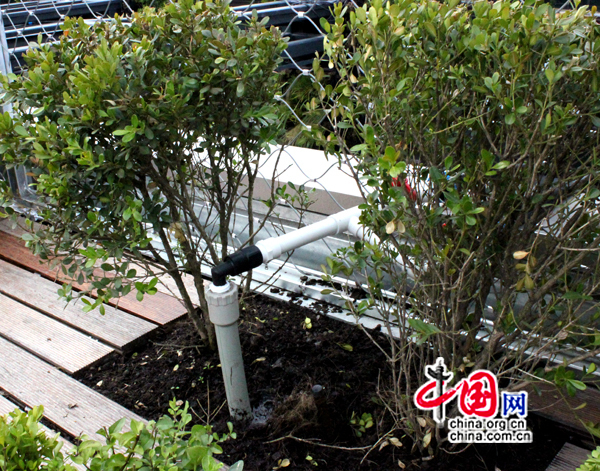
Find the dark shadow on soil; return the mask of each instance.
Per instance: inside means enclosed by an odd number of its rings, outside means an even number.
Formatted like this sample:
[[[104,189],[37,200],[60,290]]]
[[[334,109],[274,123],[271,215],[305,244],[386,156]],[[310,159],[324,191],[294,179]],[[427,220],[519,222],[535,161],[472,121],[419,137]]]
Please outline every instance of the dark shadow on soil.
[[[237,427],[238,439],[225,444],[221,460],[228,464],[243,459],[247,471],[264,471],[276,468],[280,460],[289,459],[288,470],[400,470],[399,459],[406,469],[464,471],[500,470],[505,471],[540,471],[545,469],[568,437],[550,423],[531,417],[527,421],[533,431],[534,443],[530,445],[490,445],[470,448],[462,454],[424,462],[411,454],[409,444],[373,449],[365,458],[366,450],[377,441],[377,437],[389,431],[392,425],[378,398],[378,383],[387,377],[385,357],[357,327],[333,320],[290,302],[286,303],[255,297],[246,301],[242,308],[241,338],[252,405],[258,418],[248,430]],[[173,397],[190,403],[195,423],[210,423],[219,431],[225,431],[229,417],[217,354],[202,347],[193,327],[186,319],[176,323],[136,353],[125,356],[114,355],[80,375],[82,382],[147,419],[156,419],[167,413],[168,403]],[[371,413],[375,425],[358,438],[349,423],[353,412],[359,415]],[[318,384],[324,388],[324,396],[315,400],[310,388]],[[375,337],[385,345],[385,336],[375,332]],[[305,320],[311,318],[312,328],[306,329]]]

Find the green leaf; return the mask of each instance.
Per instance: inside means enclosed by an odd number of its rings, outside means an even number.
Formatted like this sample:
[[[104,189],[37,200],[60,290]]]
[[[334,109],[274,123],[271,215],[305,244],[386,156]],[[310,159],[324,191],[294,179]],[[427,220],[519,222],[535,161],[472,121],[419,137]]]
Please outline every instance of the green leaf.
[[[243,471],[244,464],[243,461],[239,461],[230,466],[229,471]]]
[[[431,167],[429,172],[432,180],[435,182],[439,182],[445,180],[445,178],[443,174],[435,167]]]
[[[510,162],[508,161],[502,161],[500,162],[499,162],[492,167],[492,169],[497,170],[502,170],[510,166]]]
[[[434,38],[438,37],[437,36],[437,32],[435,26],[430,22],[425,22],[424,25],[425,28],[430,35]]]
[[[418,318],[408,318],[408,324],[422,337],[428,337],[432,335],[441,333],[441,330],[436,326],[432,324],[425,322]]]
[[[582,391],[587,389],[587,386],[582,381],[571,379],[567,379],[567,382],[572,385],[575,389],[582,390]]]
[[[565,293],[562,297],[563,299],[570,300],[592,300],[593,298],[592,297],[576,292],[570,291]]]
[[[236,92],[237,97],[242,97],[244,94],[245,89],[245,85],[243,81],[241,79],[238,83],[237,87]]]
[[[14,129],[16,133],[23,137],[29,137],[29,133],[27,131],[23,126],[19,125],[16,125]]]
[[[515,123],[516,119],[515,115],[512,113],[505,116],[505,121],[507,125],[511,125]]]
[[[392,167],[390,170],[390,177],[395,178],[402,174],[406,169],[406,165],[404,162],[400,162]]]

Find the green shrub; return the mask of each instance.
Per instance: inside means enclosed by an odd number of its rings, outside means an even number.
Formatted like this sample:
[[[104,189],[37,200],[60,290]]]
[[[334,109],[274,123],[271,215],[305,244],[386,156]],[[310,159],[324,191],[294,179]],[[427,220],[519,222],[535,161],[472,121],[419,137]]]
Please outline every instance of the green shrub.
[[[145,425],[141,422],[131,421],[129,430],[122,431],[126,419],[119,420],[107,430],[99,431],[106,439],[106,445],[96,441],[84,439],[72,454],[73,463],[84,464],[91,471],[119,471],[143,469],[149,471],[190,470],[217,471],[221,470],[221,465],[212,455],[223,453],[219,444],[235,436],[229,423],[229,433],[220,436],[209,426],[194,425],[188,432],[185,428],[192,418],[188,411],[188,403],[181,410],[174,398],[170,403],[169,416],[164,416],[156,422],[152,421]],[[241,471],[244,464],[240,461],[231,466],[231,471]]]
[[[600,123],[600,28],[584,8],[559,13],[543,2],[477,1],[470,3],[402,0],[386,3],[375,0],[359,9],[336,7],[334,24],[324,24],[327,34],[324,62],[315,61],[316,86],[332,132],[321,129],[314,134],[331,153],[352,166],[365,194],[361,220],[382,243],[359,242],[330,261],[329,275],[363,277],[368,287],[368,299],[347,305],[359,316],[369,311],[381,317],[391,337],[388,359],[393,368],[382,400],[399,425],[422,448],[443,443],[444,436],[421,417],[413,402],[414,389],[425,382],[424,367],[442,356],[458,381],[475,368],[495,371],[506,388],[534,373],[558,380],[572,393],[586,385],[547,360],[554,358],[565,365],[599,353],[600,246],[600,142],[598,130]],[[340,79],[328,85],[327,63]]]
[[[30,70],[22,75],[2,78],[3,99],[13,105],[13,117],[6,113],[0,120],[0,152],[5,166],[27,165],[42,205],[38,212],[49,225],[27,236],[30,246],[43,258],[51,258],[79,283],[91,280],[99,298],[88,310],[99,306],[104,302],[136,288],[139,299],[156,292],[156,279],[149,281],[129,263],[147,263],[146,255],[153,255],[157,273],[168,272],[176,282],[189,313],[202,335],[214,344],[213,334],[196,311],[180,276],[184,269],[192,274],[203,313],[208,316],[200,263],[218,263],[227,253],[235,207],[242,196],[248,198],[250,241],[260,225],[255,222],[252,203],[253,187],[265,147],[277,135],[279,103],[274,97],[280,88],[276,70],[286,43],[277,29],[265,30],[265,21],[251,20],[242,28],[226,1],[198,2],[183,0],[156,11],[149,9],[136,13],[128,24],[121,17],[89,26],[81,20],[67,19],[63,26],[64,34],[59,43],[30,49],[24,57]],[[150,244],[152,236],[160,240],[165,250],[160,252]],[[105,273],[92,273],[100,266]],[[73,295],[67,287],[61,294]]]
[[[64,457],[60,450],[63,444],[58,440],[57,436],[51,437],[47,436],[39,422],[43,414],[43,406],[38,406],[26,413],[16,409],[9,414],[0,417],[0,471],[32,470],[73,471],[73,467],[64,463]]]
[[[579,467],[578,467],[576,471],[600,471],[600,447],[597,447],[596,450],[592,451],[587,460]]]
[[[110,427],[99,431],[105,438],[104,444],[84,436],[80,445],[76,447],[65,457],[60,451],[62,444],[56,437],[48,438],[40,427],[39,421],[43,413],[43,406],[37,406],[27,413],[17,410],[6,416],[0,416],[0,471],[28,470],[75,471],[74,466],[64,463],[67,458],[77,464],[84,465],[89,471],[134,471],[140,469],[148,471],[190,470],[219,471],[223,466],[212,455],[223,453],[220,444],[235,436],[229,423],[229,433],[221,435],[213,432],[210,426],[194,425],[189,432],[186,428],[192,418],[188,411],[188,403],[181,410],[175,399],[170,402],[169,416],[164,416],[156,422],[152,421],[146,424],[132,420],[127,428],[123,430],[126,420],[121,419]],[[230,467],[230,471],[242,471],[244,463],[240,461]]]

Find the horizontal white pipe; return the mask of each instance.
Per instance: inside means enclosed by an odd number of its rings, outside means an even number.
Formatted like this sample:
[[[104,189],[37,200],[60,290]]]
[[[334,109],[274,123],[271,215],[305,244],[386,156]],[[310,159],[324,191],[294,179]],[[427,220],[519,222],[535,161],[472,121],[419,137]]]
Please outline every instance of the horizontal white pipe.
[[[378,245],[380,242],[380,238],[374,235],[372,231],[368,231],[367,228],[359,223],[359,217],[353,217],[349,222],[347,230],[350,234],[361,240],[368,242],[374,245]]]
[[[293,232],[259,241],[255,244],[260,250],[263,256],[263,262],[266,263],[278,257],[287,252],[328,236],[332,236],[347,231],[351,220],[356,219],[357,221],[361,211],[357,206],[352,208],[330,216],[324,220],[304,227]]]

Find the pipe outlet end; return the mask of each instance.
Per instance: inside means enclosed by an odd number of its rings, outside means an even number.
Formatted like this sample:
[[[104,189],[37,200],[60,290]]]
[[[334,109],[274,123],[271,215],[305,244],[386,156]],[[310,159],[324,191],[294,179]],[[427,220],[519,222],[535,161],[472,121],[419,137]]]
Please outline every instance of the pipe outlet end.
[[[229,283],[230,289],[224,292],[216,292],[211,289],[214,286],[211,284],[205,294],[208,306],[210,321],[217,326],[227,326],[236,323],[239,318],[239,310],[238,287],[233,283]]]

